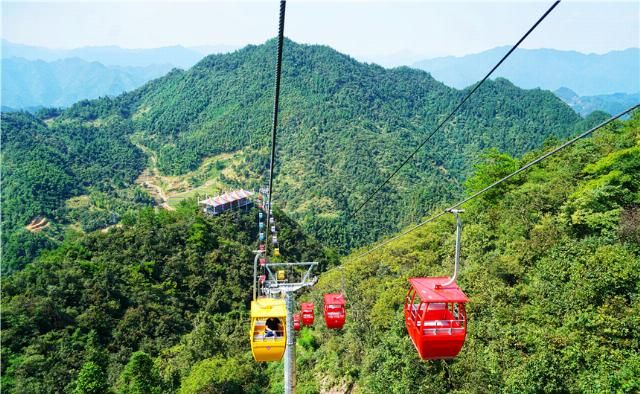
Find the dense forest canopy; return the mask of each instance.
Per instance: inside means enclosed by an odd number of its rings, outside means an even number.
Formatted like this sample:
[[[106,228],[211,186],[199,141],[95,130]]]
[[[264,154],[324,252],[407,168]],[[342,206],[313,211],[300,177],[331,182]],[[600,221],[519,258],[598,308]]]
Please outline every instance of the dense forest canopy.
[[[516,157],[541,145],[548,137],[563,138],[603,118],[601,113],[584,120],[550,92],[539,90],[522,90],[503,79],[487,82],[454,118],[397,177],[384,188],[363,213],[348,221],[347,217],[461,99],[466,92],[453,89],[433,79],[428,73],[407,68],[385,69],[376,65],[364,64],[324,46],[302,45],[285,41],[275,202],[310,234],[343,253],[381,238],[429,212],[433,207],[462,194],[462,184],[485,149],[495,147]],[[5,248],[3,270],[7,273],[21,268],[42,250],[60,243],[67,235],[114,225],[128,212],[153,204],[152,198],[134,182],[149,162],[141,147],[153,153],[159,171],[166,175],[183,174],[195,169],[206,158],[222,153],[234,154],[238,163],[230,176],[219,178],[228,187],[259,188],[265,181],[272,102],[274,40],[261,45],[247,47],[230,54],[208,56],[188,71],[176,70],[132,92],[116,97],[80,102],[63,111],[45,109],[34,115],[19,113],[2,113],[2,241]],[[48,226],[37,233],[24,227],[45,217]]]
[[[43,254],[36,262],[3,280],[2,293],[2,388],[8,392],[25,393],[66,392],[103,392],[109,386],[122,393],[175,392],[183,381],[190,385],[186,367],[207,358],[207,364],[223,363],[239,380],[225,383],[236,392],[258,387],[260,367],[253,365],[246,341],[246,336],[252,280],[257,211],[233,212],[213,218],[202,215],[192,202],[182,204],[176,212],[144,210],[123,217],[121,225],[106,232],[93,232],[73,241],[66,241],[56,249]],[[284,260],[320,260],[323,266],[337,263],[317,242],[305,236],[293,222],[276,211],[279,226]],[[161,355],[162,371],[151,360]],[[255,380],[245,381],[239,376],[245,372]],[[104,389],[95,391],[88,389],[95,385]],[[145,384],[147,389],[134,389]],[[137,368],[144,372],[131,372]],[[238,370],[233,366],[243,364]]]
[[[489,392],[637,392],[640,388],[640,205],[640,112],[627,121],[615,123],[465,206],[460,285],[470,297],[468,339],[457,360],[420,362],[403,327],[402,307],[408,276],[441,275],[451,272],[454,244],[452,217],[434,222],[360,260],[352,255],[344,259],[347,323],[344,330],[329,332],[319,317],[315,326],[298,333],[297,393],[337,392],[411,392],[418,388],[434,392],[484,393]],[[252,361],[248,338],[248,308],[257,211],[233,212],[213,218],[200,214],[192,201],[171,212],[147,209],[123,215],[120,227],[83,235],[43,254],[24,269],[2,280],[2,387],[9,393],[77,392],[159,393],[282,392],[282,363],[259,364]],[[337,264],[336,259],[277,209],[286,260],[319,259],[322,271]],[[466,194],[484,187],[545,150],[540,148],[519,158],[496,150],[487,151],[466,183]],[[320,304],[322,293],[339,291],[339,269],[322,274],[318,285],[297,299]]]

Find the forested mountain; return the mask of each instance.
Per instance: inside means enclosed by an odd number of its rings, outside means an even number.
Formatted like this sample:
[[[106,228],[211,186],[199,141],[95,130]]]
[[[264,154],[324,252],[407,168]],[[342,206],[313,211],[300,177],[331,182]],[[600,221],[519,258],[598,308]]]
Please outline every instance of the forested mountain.
[[[344,330],[328,332],[318,316],[315,327],[298,333],[297,392],[402,393],[423,390],[440,393],[533,392],[610,392],[631,393],[640,391],[640,302],[640,113],[630,120],[613,124],[465,206],[460,285],[470,298],[468,338],[456,360],[420,362],[404,329],[402,306],[409,276],[449,274],[454,252],[453,219],[444,217],[362,259],[350,255],[344,261],[347,320]],[[144,210],[124,215],[121,228],[84,235],[42,255],[24,269],[2,280],[2,387],[11,393],[89,392],[200,393],[223,392],[282,393],[282,363],[253,363],[247,333],[256,211],[228,213],[212,219],[200,214],[192,201],[181,205],[176,212]],[[337,262],[277,209],[286,260],[318,259],[323,271]],[[484,187],[544,151],[540,149],[518,158],[493,150],[486,153],[465,185],[467,194]],[[297,299],[319,303],[322,293],[339,291],[340,270],[323,273],[317,286]]]
[[[274,200],[310,234],[343,252],[378,239],[429,212],[434,206],[461,194],[461,185],[484,149],[494,147],[516,156],[538,147],[549,137],[564,138],[598,120],[599,115],[585,121],[549,91],[522,90],[503,79],[487,82],[452,120],[391,183],[356,218],[346,218],[468,92],[447,87],[422,71],[406,68],[388,69],[358,62],[327,47],[301,45],[286,40]],[[209,56],[187,71],[176,70],[133,91],[114,98],[82,101],[62,112],[45,110],[34,116],[23,114],[3,114],[3,244],[10,246],[3,269],[16,269],[27,263],[42,242],[63,237],[59,224],[91,229],[114,221],[125,211],[148,202],[132,183],[145,165],[143,154],[132,143],[154,153],[159,170],[167,174],[181,174],[196,168],[204,158],[223,153],[233,154],[237,163],[231,174],[223,179],[229,187],[257,188],[265,182],[272,103],[272,88],[275,41],[271,40],[262,46],[250,46],[230,54]],[[53,225],[35,235],[23,228],[38,216],[48,218]],[[62,178],[48,183],[47,170]],[[100,221],[86,215],[99,215]],[[70,168],[68,163],[83,163]]]
[[[173,66],[166,64],[137,67],[106,66],[97,62],[88,62],[78,58],[71,58],[49,62],[38,60],[28,60],[21,58],[2,58],[2,105],[17,109],[21,109],[33,107],[65,107],[83,99],[93,99],[103,96],[114,96],[139,87],[149,80],[166,74]]]
[[[538,87],[554,91],[562,87],[567,87],[582,96],[588,96],[619,93],[637,93],[640,89],[640,48],[629,48],[621,51],[613,51],[603,54],[585,54],[573,51],[565,51],[550,49],[519,49],[496,71],[496,75],[506,78],[521,88],[534,88]],[[462,88],[469,86],[484,76],[485,72],[497,62],[511,47],[502,46],[479,53],[457,57],[451,56],[424,60],[414,64],[415,67],[428,71],[437,79],[451,86]]]

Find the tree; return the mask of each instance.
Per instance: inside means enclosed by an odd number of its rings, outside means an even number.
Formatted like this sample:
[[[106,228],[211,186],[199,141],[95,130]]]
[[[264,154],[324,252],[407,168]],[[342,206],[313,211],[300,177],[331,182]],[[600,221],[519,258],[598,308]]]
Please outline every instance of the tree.
[[[141,351],[133,353],[129,361],[125,367],[119,378],[117,389],[118,394],[138,394],[161,393],[161,383],[159,375],[153,365],[153,361],[149,355]]]
[[[96,394],[107,393],[109,392],[106,373],[103,368],[98,365],[95,362],[89,361],[84,363],[79,373],[76,387],[75,394]]]
[[[207,359],[195,364],[192,368],[190,374],[186,377],[181,386],[179,394],[200,394],[204,393],[211,394],[234,393],[248,392],[257,389],[252,383],[256,380],[251,367],[252,361],[233,358],[226,359],[218,357]]]

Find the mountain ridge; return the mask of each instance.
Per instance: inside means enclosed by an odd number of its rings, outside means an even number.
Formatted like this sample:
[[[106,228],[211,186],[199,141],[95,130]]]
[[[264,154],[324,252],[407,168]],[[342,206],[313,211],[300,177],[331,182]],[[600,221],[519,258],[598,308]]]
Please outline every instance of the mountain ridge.
[[[425,72],[407,67],[391,69],[359,62],[328,47],[303,45],[286,40],[283,70],[281,106],[274,200],[307,232],[343,252],[368,243],[411,222],[461,193],[461,185],[485,149],[496,148],[518,156],[543,144],[549,138],[563,139],[603,118],[601,114],[585,121],[549,91],[521,89],[503,79],[487,82],[414,160],[397,175],[357,219],[347,219],[350,212],[403,160],[467,92],[449,88]],[[5,239],[22,259],[15,266],[23,266],[32,254],[19,251],[31,242],[38,244],[50,242],[43,234],[26,234],[19,231],[38,215],[60,225],[81,221],[77,227],[94,229],[101,224],[111,224],[130,209],[148,204],[150,199],[133,184],[145,165],[131,138],[155,154],[159,171],[166,175],[179,175],[195,170],[205,158],[239,151],[229,177],[219,179],[228,187],[257,189],[263,185],[267,163],[271,118],[274,39],[266,43],[222,55],[210,55],[188,70],[175,70],[136,89],[116,97],[77,102],[64,111],[43,110],[35,116],[3,114],[4,132],[24,136],[25,141],[4,138],[3,186],[17,199],[47,201],[46,205],[7,204],[13,211],[3,223]],[[103,179],[103,171],[69,171],[65,163],[92,162],[87,155],[111,135],[115,137],[113,149],[102,155],[103,165],[123,171],[117,183]],[[76,188],[48,192],[35,184],[41,181],[24,172],[51,155],[62,158],[44,164]],[[88,194],[90,203],[82,210],[64,200]],[[50,140],[31,141],[32,128],[40,129]],[[60,146],[73,146],[73,150],[60,150]],[[50,232],[59,231],[60,227],[52,226]]]
[[[142,67],[126,66],[108,66],[96,61],[88,62],[78,57],[67,58],[48,62],[41,60],[30,60],[12,57],[2,59],[2,102],[3,106],[19,109],[34,107],[65,107],[84,99],[94,99],[105,95],[114,96],[137,88],[150,80],[165,74],[174,67],[167,64],[150,65]]]
[[[553,92],[577,112],[584,116],[594,111],[599,110],[607,112],[614,115],[619,113],[635,104],[640,103],[640,91],[634,94],[618,93],[606,95],[586,96],[580,96],[568,88],[563,87]]]
[[[229,45],[204,45],[191,48],[180,45],[175,45],[152,48],[123,48],[116,45],[96,46],[91,46],[68,49],[59,49],[20,44],[14,43],[2,38],[2,58],[20,57],[29,60],[53,61],[73,57],[77,57],[89,62],[97,61],[107,66],[118,66],[141,67],[160,64],[169,64],[174,67],[187,68],[199,61],[204,55],[214,53],[221,53],[235,50],[237,47]]]

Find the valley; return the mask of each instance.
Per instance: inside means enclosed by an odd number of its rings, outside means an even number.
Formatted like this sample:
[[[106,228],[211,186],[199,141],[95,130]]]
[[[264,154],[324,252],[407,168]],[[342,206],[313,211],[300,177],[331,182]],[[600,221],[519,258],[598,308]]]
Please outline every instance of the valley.
[[[640,202],[640,111],[614,123],[465,205],[460,285],[468,296],[468,331],[463,350],[455,359],[424,362],[419,359],[405,329],[404,304],[409,278],[451,273],[454,250],[454,221],[447,215],[362,257],[363,252],[446,206],[486,187],[536,157],[609,117],[598,111],[583,118],[550,91],[521,89],[502,77],[487,81],[425,147],[387,183],[361,213],[355,211],[470,90],[450,88],[423,71],[406,68],[388,69],[360,62],[329,47],[285,41],[273,204],[281,261],[318,261],[315,286],[297,294],[297,302],[314,302],[318,321],[297,333],[297,392],[312,393],[437,392],[634,392],[639,390],[640,244],[638,219]],[[283,363],[254,363],[248,338],[253,264],[258,237],[258,209],[232,210],[216,216],[203,215],[196,199],[237,188],[252,190],[265,186],[270,154],[274,39],[227,54],[207,56],[188,70],[175,70],[122,95],[79,101],[68,108],[1,114],[2,136],[2,388],[11,393],[282,393]],[[343,291],[347,302],[346,323],[342,330],[328,330],[320,315],[324,294]]]

